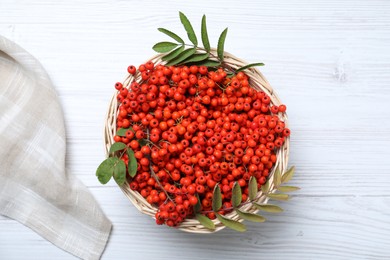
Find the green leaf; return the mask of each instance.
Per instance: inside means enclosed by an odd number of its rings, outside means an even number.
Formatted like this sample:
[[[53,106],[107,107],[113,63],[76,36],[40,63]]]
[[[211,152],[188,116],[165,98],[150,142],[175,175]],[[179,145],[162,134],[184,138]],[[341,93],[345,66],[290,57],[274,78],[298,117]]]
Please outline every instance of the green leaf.
[[[110,157],[103,161],[98,167],[96,173],[96,175],[100,183],[105,184],[110,180],[113,174],[114,170],[114,166],[116,162],[119,159],[116,157]]]
[[[198,43],[197,41],[197,38],[194,31],[192,26],[190,22],[186,16],[181,12],[179,12],[180,19],[187,33],[189,39],[196,47]]]
[[[273,179],[275,187],[278,187],[281,183],[281,173],[279,167],[277,167],[274,172],[274,179]]]
[[[140,139],[138,140],[137,140],[141,147],[142,147],[148,144],[148,140],[146,139]]]
[[[119,158],[119,161],[117,161],[116,165],[114,168],[113,176],[118,185],[123,185],[125,181],[126,177],[126,167],[125,163],[121,160]]]
[[[233,207],[237,207],[241,204],[242,198],[242,193],[240,185],[239,186],[238,182],[235,182],[233,186],[232,193],[232,199],[231,197]]]
[[[236,74],[237,73],[241,71],[245,70],[252,67],[259,66],[263,66],[266,64],[262,63],[251,63],[253,64],[249,64],[242,67],[236,70]]]
[[[215,225],[212,220],[211,220],[207,217],[201,214],[196,214],[195,216],[198,221],[205,227],[211,230],[215,230]]]
[[[137,161],[135,157],[134,152],[132,149],[128,148],[127,150],[128,158],[128,172],[131,177],[134,177],[136,175],[137,171]]]
[[[159,42],[152,47],[154,51],[158,52],[159,53],[165,53],[170,51],[177,47],[178,45],[177,43],[169,42]]]
[[[289,168],[282,176],[282,183],[286,183],[286,182],[290,181],[294,174],[295,170],[295,166],[293,166]]]
[[[201,32],[202,42],[205,49],[208,53],[210,50],[210,45],[207,30],[206,21],[206,17],[207,16],[203,15],[201,25]]]
[[[213,193],[212,207],[213,211],[217,212],[222,206],[221,190],[220,189],[219,184],[215,185]]]
[[[176,34],[171,31],[168,30],[164,28],[158,28],[159,31],[167,35],[172,38],[178,42],[182,44],[184,44],[184,43],[183,39]]]
[[[180,54],[182,53],[185,47],[184,45],[183,45],[178,48],[174,50],[168,54],[162,57],[162,60],[167,61],[169,61],[175,58]]]
[[[175,59],[173,59],[166,64],[166,66],[176,65],[180,63],[185,60],[196,52],[196,49],[194,48],[189,48],[191,49],[187,49],[178,55]]]
[[[296,191],[301,189],[299,187],[291,186],[280,186],[279,188],[278,186],[278,191],[283,192],[291,192]]]
[[[194,211],[195,213],[199,213],[200,212],[202,207],[201,204],[200,199],[198,193],[196,193],[195,196],[196,196],[198,200],[196,205],[194,205]]]
[[[126,144],[125,144],[121,142],[116,142],[112,144],[110,148],[109,153],[113,153],[124,149],[127,147]]]
[[[289,195],[285,194],[277,193],[273,193],[266,195],[271,199],[285,201],[289,199]]]
[[[228,28],[226,28],[221,34],[218,41],[217,52],[218,56],[221,61],[223,61],[224,57],[224,46],[226,37],[228,30]]]
[[[237,221],[232,220],[217,213],[216,212],[216,216],[221,223],[230,228],[236,231],[243,232],[247,231],[246,230],[246,226],[243,224]]]
[[[130,130],[134,133],[135,133],[134,129],[131,127],[127,128],[120,128],[116,133],[116,135],[121,136],[126,136],[126,132],[129,130]]]
[[[248,187],[249,191],[249,196],[250,200],[254,200],[256,197],[258,192],[257,181],[255,177],[251,176],[251,178],[250,178]]]
[[[237,214],[243,219],[254,222],[264,222],[266,219],[262,216],[255,214],[247,212],[244,212],[238,209],[236,209]]]
[[[199,54],[194,54],[187,59],[182,62],[183,64],[193,62],[197,62],[202,61],[208,58],[209,56],[209,54],[207,53],[203,53]]]
[[[214,67],[218,67],[222,64],[220,62],[213,60],[208,59],[200,62],[195,63],[195,65],[199,66]]]
[[[283,212],[283,209],[280,207],[276,205],[268,204],[261,204],[254,202],[253,205],[258,209],[266,212],[275,213]]]

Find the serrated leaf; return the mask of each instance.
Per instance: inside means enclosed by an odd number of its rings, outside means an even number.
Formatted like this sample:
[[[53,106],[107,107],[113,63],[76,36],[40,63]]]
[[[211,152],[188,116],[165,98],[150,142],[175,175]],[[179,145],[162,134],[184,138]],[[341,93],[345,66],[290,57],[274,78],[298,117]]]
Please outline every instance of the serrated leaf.
[[[212,220],[211,220],[207,217],[201,214],[196,214],[195,216],[198,221],[205,227],[211,230],[215,230],[215,225]]]
[[[98,167],[96,171],[96,175],[100,183],[105,184],[110,180],[112,176],[114,171],[114,166],[117,159],[118,161],[118,158],[116,157],[110,157],[103,161]]]
[[[264,222],[266,219],[262,216],[255,214],[247,212],[242,211],[238,209],[236,209],[236,213],[243,219],[254,222]]]
[[[248,187],[249,193],[248,191],[250,200],[254,200],[256,197],[258,192],[257,181],[255,177],[251,176],[250,180],[249,181]]]
[[[193,63],[198,66],[214,67],[218,67],[222,64],[220,62],[208,59],[200,62]]]
[[[201,211],[202,205],[201,207],[201,202],[198,194],[196,192],[195,196],[196,196],[198,200],[196,205],[194,205],[194,211],[195,213],[199,213]]]
[[[160,42],[156,44],[151,48],[155,51],[159,53],[165,53],[170,51],[176,48],[178,45],[177,43],[169,42]]]
[[[208,53],[210,50],[210,45],[207,30],[206,21],[206,17],[207,16],[203,15],[201,25],[201,32],[202,42],[205,49]]]
[[[175,58],[180,54],[182,53],[185,47],[184,45],[183,45],[178,48],[177,48],[168,54],[162,57],[162,60],[167,61],[169,61]]]
[[[159,31],[167,35],[172,38],[178,42],[182,44],[184,44],[184,43],[183,39],[176,34],[171,31],[168,30],[164,28],[158,28]]]
[[[189,39],[196,47],[198,43],[197,41],[197,38],[194,31],[192,26],[190,22],[186,16],[181,12],[179,12],[180,20],[184,27],[187,33]]]
[[[285,201],[289,199],[289,195],[285,194],[277,193],[273,193],[266,195],[271,199]]]
[[[281,183],[281,173],[279,167],[277,167],[274,172],[274,177],[273,179],[275,187],[278,187]]]
[[[228,30],[228,28],[226,28],[221,34],[218,41],[217,49],[217,53],[220,60],[223,61],[224,57],[224,46],[226,37]]]
[[[188,58],[196,52],[196,49],[194,48],[190,48],[185,50],[181,53],[174,59],[170,60],[166,65],[167,66],[176,65],[180,63]]]
[[[231,197],[233,207],[237,207],[241,204],[242,198],[242,193],[240,185],[239,186],[238,182],[235,182],[233,186],[232,193],[232,199]]]
[[[253,63],[246,65],[236,70],[236,74],[237,73],[246,69],[257,66],[263,66],[266,64],[262,63]]]
[[[126,144],[125,144],[121,142],[116,142],[112,144],[110,148],[109,153],[113,153],[124,149],[127,147]]]
[[[216,212],[216,216],[221,223],[230,228],[236,231],[243,232],[247,231],[246,230],[246,226],[243,224],[239,222],[228,218],[221,215],[217,213]]]
[[[276,205],[268,204],[261,204],[254,202],[253,205],[258,209],[266,212],[275,213],[283,212],[283,209],[280,207]]]
[[[128,160],[128,172],[131,177],[134,177],[136,175],[137,171],[137,161],[135,157],[134,152],[132,149],[128,148],[127,150]]]
[[[291,192],[296,191],[301,189],[299,187],[291,186],[279,186],[277,190],[281,192]]]
[[[135,133],[134,129],[131,127],[127,128],[120,128],[116,133],[116,135],[121,136],[126,136],[126,132],[129,130],[130,130],[134,133]]]
[[[200,54],[194,54],[182,62],[182,64],[194,62],[197,62],[202,61],[208,58],[209,56],[209,54],[207,53],[202,53]]]
[[[117,183],[119,185],[123,185],[125,181],[126,177],[126,166],[124,162],[123,161],[119,159],[119,161],[117,161],[116,165],[114,168],[113,175],[114,179]]]
[[[295,166],[293,166],[289,168],[282,176],[282,183],[286,183],[286,182],[290,181],[294,174],[295,170]]]
[[[220,189],[219,184],[215,185],[213,193],[212,206],[213,211],[217,212],[222,206],[221,190]]]

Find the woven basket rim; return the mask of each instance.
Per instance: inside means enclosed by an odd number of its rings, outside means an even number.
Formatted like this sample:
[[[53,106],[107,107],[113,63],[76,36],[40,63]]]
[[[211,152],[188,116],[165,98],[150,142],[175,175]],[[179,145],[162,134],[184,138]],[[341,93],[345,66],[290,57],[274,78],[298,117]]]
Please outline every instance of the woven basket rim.
[[[117,90],[111,98],[104,122],[104,149],[107,158],[109,149],[114,141],[113,138],[116,132],[116,121],[118,105],[116,98]],[[256,68],[252,67],[244,71],[249,77],[250,86],[258,90],[263,91],[270,96],[272,105],[281,105],[280,99],[262,73]],[[127,179],[124,184],[119,186],[124,194],[141,213],[148,215],[154,218],[157,208],[151,205],[137,192],[130,189]],[[290,138],[287,137],[282,147],[276,152],[277,160],[269,175],[270,187],[270,192],[276,192],[273,182],[275,169],[278,168],[282,172],[286,171],[289,158],[289,146]],[[216,227],[215,230],[210,230],[201,225],[197,219],[186,219],[176,228],[183,231],[193,233],[213,233],[221,230],[226,227],[217,219],[213,220]],[[224,62],[233,68],[238,68],[247,65],[249,63],[225,51],[224,54]],[[130,73],[123,82],[124,87],[129,88],[131,82],[136,81],[141,82],[140,72],[133,76]],[[253,213],[260,211],[249,203],[244,205],[239,209]],[[158,54],[147,60],[152,61],[156,64],[166,64],[161,60],[162,54]],[[267,204],[269,198],[260,192],[257,194],[261,196],[255,202]],[[226,216],[234,220],[242,222],[243,220],[234,211],[226,215]],[[278,117],[288,126],[288,118],[286,113],[278,113]],[[212,47],[211,54],[216,55],[216,49]]]

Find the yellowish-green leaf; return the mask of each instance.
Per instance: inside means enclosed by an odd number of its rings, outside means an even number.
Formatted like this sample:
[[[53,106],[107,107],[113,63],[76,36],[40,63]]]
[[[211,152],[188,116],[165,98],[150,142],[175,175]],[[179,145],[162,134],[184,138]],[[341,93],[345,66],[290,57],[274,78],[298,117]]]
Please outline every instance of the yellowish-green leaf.
[[[195,216],[198,221],[205,227],[211,230],[215,230],[215,225],[212,220],[211,220],[207,217],[201,214],[196,214]]]
[[[242,67],[236,70],[236,74],[237,73],[246,69],[257,66],[264,66],[264,63],[251,63],[253,64],[249,64]]]
[[[176,34],[171,31],[168,30],[164,28],[158,28],[159,31],[167,35],[172,38],[178,42],[182,44],[184,44],[184,43],[183,39]]]
[[[170,51],[176,48],[178,45],[177,43],[169,42],[159,42],[152,47],[154,51],[158,52],[159,53],[165,53]]]
[[[250,200],[254,200],[256,197],[258,192],[257,181],[255,177],[251,176],[251,178],[250,178],[248,187],[249,189],[249,196]]]
[[[128,158],[128,172],[131,177],[134,177],[136,175],[137,171],[137,161],[135,157],[134,152],[132,149],[128,148],[127,150]]]
[[[124,149],[127,147],[126,144],[125,144],[121,142],[116,142],[112,144],[110,148],[109,153],[113,153]]]
[[[281,173],[279,167],[277,167],[274,172],[274,177],[273,179],[275,187],[278,187],[281,183]]]
[[[124,162],[120,159],[119,159],[116,164],[114,168],[113,175],[114,179],[117,183],[119,185],[123,185],[125,181],[126,177],[126,166]]]
[[[270,186],[270,180],[268,177],[268,179],[261,187],[262,192],[265,194],[267,194],[269,192]]]
[[[178,48],[177,48],[168,54],[162,57],[162,60],[167,61],[169,61],[175,58],[183,52],[185,47],[184,45],[183,45]]]
[[[271,199],[285,201],[289,199],[289,195],[285,194],[277,193],[273,193],[266,195]]]
[[[212,207],[213,211],[217,212],[222,206],[222,202],[221,191],[219,185],[215,185],[213,193]]]
[[[237,214],[243,219],[254,222],[264,222],[266,219],[262,216],[255,214],[247,212],[242,211],[238,209],[236,209]]]
[[[180,63],[188,58],[196,52],[196,49],[194,48],[190,48],[185,50],[181,53],[174,59],[170,60],[166,65],[168,66],[180,64]]]
[[[290,181],[294,174],[295,170],[295,166],[293,166],[289,168],[282,176],[282,182],[285,183],[289,181]]]
[[[216,212],[216,216],[221,223],[230,228],[236,231],[243,232],[247,231],[246,230],[246,226],[243,224],[237,221],[235,221],[219,214],[217,213]]]
[[[278,191],[283,192],[291,192],[296,191],[301,189],[299,187],[291,186],[279,186],[278,189]]]
[[[198,43],[196,35],[190,22],[186,16],[181,12],[179,12],[180,20],[184,27],[187,33],[189,39],[196,47]]]
[[[220,60],[223,61],[224,57],[224,46],[226,37],[228,30],[228,28],[226,28],[221,34],[218,41],[217,49],[217,53]]]
[[[242,193],[240,185],[239,186],[238,182],[235,182],[233,186],[232,193],[232,203],[233,207],[237,207],[241,204],[242,198]]]
[[[201,28],[201,32],[202,42],[205,49],[208,53],[210,50],[210,45],[207,30],[206,21],[206,17],[204,14],[202,18]]]
[[[254,202],[253,205],[258,209],[262,211],[273,213],[276,213],[283,212],[283,209],[280,207],[276,205],[268,204],[261,204]]]

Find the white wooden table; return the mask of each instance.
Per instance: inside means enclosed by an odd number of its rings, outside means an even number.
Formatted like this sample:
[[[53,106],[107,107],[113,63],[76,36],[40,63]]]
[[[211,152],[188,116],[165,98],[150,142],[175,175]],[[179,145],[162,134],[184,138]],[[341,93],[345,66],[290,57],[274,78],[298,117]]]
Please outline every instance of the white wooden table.
[[[356,259],[390,259],[390,1],[363,1],[328,0],[318,1],[291,0],[275,1],[130,1],[101,0],[89,1],[28,1],[0,0],[0,33],[19,44],[39,59],[47,70],[57,89],[65,114],[68,139],[67,167],[89,187],[114,225],[111,237],[102,259]],[[106,187],[99,184],[94,174],[97,166],[103,158],[102,129],[107,106],[114,89],[112,84],[124,78],[126,67],[131,64],[138,65],[154,54],[150,47],[157,41],[167,39],[155,29],[163,27],[184,33],[178,18],[178,10],[185,12],[199,32],[201,14],[207,13],[210,37],[214,46],[221,31],[228,25],[229,30],[225,49],[250,62],[263,62],[267,65],[261,69],[287,105],[292,133],[290,164],[297,166],[296,176],[292,183],[302,188],[288,203],[281,203],[286,212],[276,215],[265,214],[270,220],[263,224],[248,224],[248,232],[239,234],[227,229],[214,235],[202,235],[188,234],[164,227],[157,227],[152,219],[140,214],[130,203],[112,181]],[[17,222],[0,216],[0,259],[75,259],[67,254]]]

